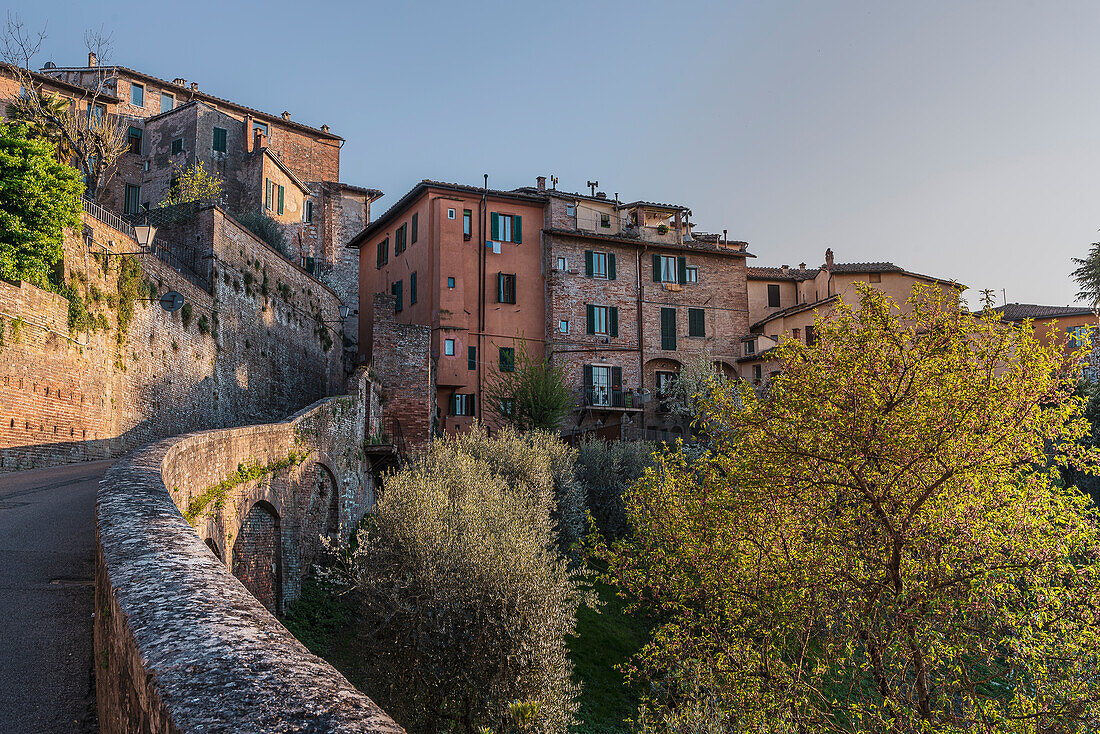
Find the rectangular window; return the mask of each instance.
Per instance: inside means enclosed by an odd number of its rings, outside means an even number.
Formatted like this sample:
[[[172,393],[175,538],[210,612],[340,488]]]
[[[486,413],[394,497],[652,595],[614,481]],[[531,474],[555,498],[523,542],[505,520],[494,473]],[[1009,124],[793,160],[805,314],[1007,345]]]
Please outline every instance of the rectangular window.
[[[89,103],[88,110],[88,119],[98,123],[104,119],[107,111],[106,105],[102,104],[95,104]]]
[[[219,127],[213,127],[212,150],[215,152],[227,152],[227,130]]]
[[[403,285],[402,281],[398,281],[391,286],[391,292],[395,297],[395,312],[398,313],[403,310]]]
[[[588,304],[587,308],[588,314],[588,334],[611,336],[617,336],[617,312],[617,308],[612,307]]]
[[[476,346],[469,346],[467,355],[468,363],[468,370],[476,370],[477,366],[477,350]]]
[[[142,150],[142,131],[140,128],[129,126],[127,135],[128,139],[128,152],[136,154],[141,154]]]
[[[144,85],[136,83],[131,83],[130,90],[130,101],[132,105],[144,108],[144,92],[145,90]]]
[[[610,215],[605,213],[600,215],[600,224],[601,228],[610,228],[611,224]]]
[[[139,213],[140,209],[140,187],[128,184],[125,185],[125,201],[124,212],[129,215],[134,215]]]
[[[701,308],[688,308],[689,332],[689,337],[705,337],[705,310]]]
[[[670,394],[673,383],[678,375],[674,372],[668,371],[655,371],[655,385],[658,398],[667,398]],[[657,404],[657,411],[661,413],[667,413],[669,410],[669,403],[663,400]]]
[[[576,217],[576,206],[571,204],[566,204],[566,215],[570,217]]]
[[[591,373],[591,380],[589,389],[589,404],[597,406],[612,406],[612,367],[602,365],[594,365],[590,367]]]
[[[455,278],[453,276],[447,278],[447,285],[449,289],[454,289],[456,286]]]
[[[469,240],[472,236],[472,211],[466,208],[463,212],[463,231],[464,239]]]
[[[515,412],[515,398],[502,398],[501,400],[500,409],[501,415],[507,417],[513,416]]]
[[[522,217],[517,215],[510,215],[493,212],[490,217],[491,231],[491,241],[508,242],[518,244],[522,244]]]
[[[410,239],[411,243],[416,243],[418,239],[418,213],[413,213],[411,219],[411,237]]]
[[[792,328],[792,338],[796,341],[801,341],[801,328]]]
[[[593,273],[592,277],[606,279],[607,277],[607,261],[608,263],[607,253],[599,252],[593,252]]]
[[[661,350],[675,351],[677,348],[676,341],[676,308],[661,307]]]
[[[817,340],[816,335],[816,329],[814,325],[807,325],[805,328],[805,334],[806,342],[807,346],[814,346]]]
[[[174,107],[175,99],[173,95],[166,92],[162,92],[160,98],[160,113],[164,113],[173,109]]]
[[[278,198],[277,205],[277,212],[280,216],[284,214],[284,209],[285,187],[279,184],[277,194]]]
[[[311,274],[314,274],[316,267],[316,261],[314,257],[310,256],[303,257],[303,266],[306,271]]]
[[[746,356],[753,355],[755,352],[755,340],[754,339],[745,342],[744,350]]]
[[[377,244],[377,267],[380,268],[388,263],[389,241],[388,237]]]
[[[174,155],[179,154],[183,152],[183,142],[182,138],[177,138],[172,141],[171,146],[171,154]]]
[[[694,267],[686,267],[686,283],[694,283],[698,282],[698,268],[693,266]]]
[[[450,220],[454,220],[456,217],[456,210],[453,208],[447,208],[447,218]]]
[[[498,303],[516,304],[516,275],[512,274],[498,273]]]
[[[569,320],[559,320],[559,324],[558,328],[560,333],[565,334],[569,333]]]
[[[666,283],[674,283],[678,282],[677,259],[675,256],[668,256],[654,255],[655,281]]]
[[[753,378],[756,383],[760,382],[762,378],[762,366],[758,364],[753,365]]]
[[[264,208],[269,211],[273,210],[275,203],[275,183],[270,179],[265,179]]]
[[[564,257],[557,257],[557,270],[561,271],[563,272],[567,270],[567,259]]]
[[[444,342],[444,352],[445,356],[455,356],[455,340],[451,338],[447,338]]]
[[[268,125],[264,123],[253,121],[253,137],[257,131],[262,133],[266,138],[269,133]]]
[[[780,292],[780,286],[777,284],[768,284],[767,288],[768,292],[768,307],[771,308],[779,307],[781,303]]]
[[[395,247],[394,249],[395,255],[403,252],[406,248],[406,243],[407,225],[403,223],[395,232]]]
[[[515,351],[513,347],[501,347],[499,350],[499,370],[502,372],[515,372]]]
[[[455,393],[452,397],[452,408],[451,413],[455,416],[474,416],[474,394],[463,394]]]
[[[409,301],[410,305],[417,303],[418,298],[417,295],[417,274],[414,270],[410,275],[410,296]]]
[[[314,203],[310,200],[306,200],[303,204],[303,221],[307,223],[313,223]]]

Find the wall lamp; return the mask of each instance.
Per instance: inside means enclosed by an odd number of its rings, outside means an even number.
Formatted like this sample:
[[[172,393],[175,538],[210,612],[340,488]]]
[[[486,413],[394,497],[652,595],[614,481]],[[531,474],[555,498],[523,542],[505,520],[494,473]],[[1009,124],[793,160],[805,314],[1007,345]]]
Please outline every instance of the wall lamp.
[[[350,312],[350,308],[346,305],[340,304],[338,308],[340,318],[337,320],[322,320],[322,323],[343,323],[346,319]]]

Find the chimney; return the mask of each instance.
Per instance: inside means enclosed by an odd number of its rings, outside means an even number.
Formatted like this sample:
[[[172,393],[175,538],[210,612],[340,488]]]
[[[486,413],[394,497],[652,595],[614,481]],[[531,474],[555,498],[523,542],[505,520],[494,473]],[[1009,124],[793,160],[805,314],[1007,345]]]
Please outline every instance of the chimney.
[[[320,129],[324,132],[327,133],[330,131],[330,127],[326,124],[323,124]]]
[[[198,90],[198,84],[195,82],[191,82],[190,87],[191,91],[193,92],[197,92]]]
[[[254,130],[254,143],[253,150],[258,151],[266,147],[267,137],[259,128]]]
[[[172,81],[174,85],[184,87],[187,83],[184,78],[176,78]]]
[[[803,262],[799,264],[799,269],[801,270],[805,270],[807,266],[808,265],[804,262]]]
[[[724,244],[728,244],[728,231],[727,229],[723,229],[723,233],[722,238]]]
[[[785,264],[781,266],[782,276],[787,276],[789,273],[789,266]]]
[[[97,56],[95,52],[88,52],[88,67],[96,67],[98,64],[98,60]]]
[[[289,112],[284,110],[282,113],[282,119],[289,121],[291,116]]]
[[[833,265],[834,261],[833,251],[829,247],[825,253],[825,267],[830,269]]]
[[[607,197],[606,193],[601,191],[600,192],[596,192],[595,197],[595,198],[602,199],[606,199]]]
[[[539,192],[545,191],[546,185],[546,176],[537,176],[536,181],[536,187]]]

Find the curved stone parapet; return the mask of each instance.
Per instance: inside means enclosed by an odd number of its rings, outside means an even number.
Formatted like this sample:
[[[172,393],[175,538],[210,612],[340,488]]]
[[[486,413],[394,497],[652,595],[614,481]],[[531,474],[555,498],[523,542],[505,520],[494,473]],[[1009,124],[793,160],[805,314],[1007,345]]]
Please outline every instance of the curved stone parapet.
[[[343,412],[353,405],[345,398],[332,398],[317,404],[283,423],[199,433],[160,441],[125,456],[106,473],[97,497],[95,656],[100,731],[108,733],[271,732],[399,732],[404,731],[329,664],[308,652],[220,561],[180,511],[193,491],[169,491],[193,473],[198,487],[236,463],[241,452],[281,451],[288,437],[301,434],[302,422],[326,423],[326,411]],[[351,420],[363,420],[357,409]]]

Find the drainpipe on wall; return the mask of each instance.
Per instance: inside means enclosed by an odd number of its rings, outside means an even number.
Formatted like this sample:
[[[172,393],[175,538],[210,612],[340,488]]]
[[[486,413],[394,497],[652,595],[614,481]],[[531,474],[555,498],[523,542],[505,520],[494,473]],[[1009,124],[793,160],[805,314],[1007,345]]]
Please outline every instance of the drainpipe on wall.
[[[644,376],[644,356],[642,319],[643,315],[643,281],[641,275],[641,263],[643,254],[648,251],[648,246],[644,246],[637,251],[636,262],[636,267],[637,287],[636,292],[637,332],[639,367],[639,392],[644,388],[645,381]],[[644,407],[643,409],[643,428],[644,426]]]

